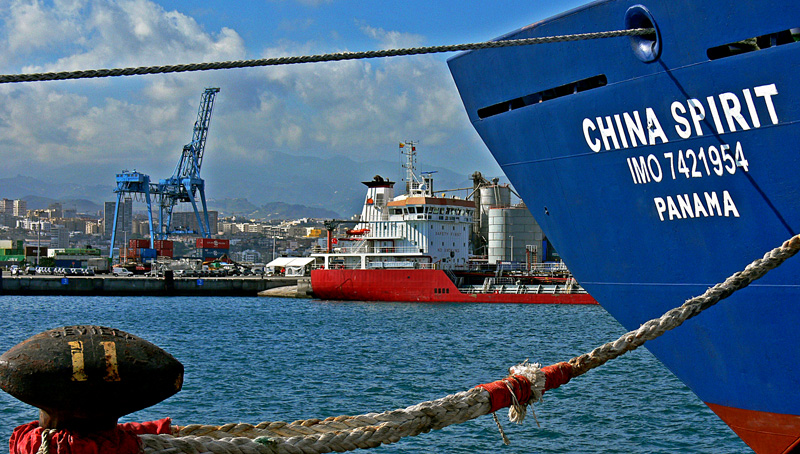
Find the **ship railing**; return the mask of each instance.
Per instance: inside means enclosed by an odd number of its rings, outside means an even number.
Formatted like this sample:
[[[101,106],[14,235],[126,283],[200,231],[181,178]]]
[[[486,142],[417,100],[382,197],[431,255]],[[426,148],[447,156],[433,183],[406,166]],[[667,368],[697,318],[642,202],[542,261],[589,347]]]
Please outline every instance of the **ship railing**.
[[[514,275],[527,275],[550,276],[568,277],[571,273],[563,262],[552,262],[528,264],[521,262],[499,262],[493,265],[485,264],[477,265],[472,263],[469,267],[469,271],[488,272],[495,272],[500,271],[505,274]]]
[[[573,280],[569,281],[564,284],[518,284],[498,283],[492,278],[487,278],[483,284],[463,286],[458,289],[463,293],[482,294],[492,293],[497,294],[583,294],[587,293],[584,289]]]
[[[359,243],[352,245],[341,246],[334,248],[334,253],[349,254],[420,254],[421,250],[417,247],[372,247],[367,245],[366,242],[359,242]]]
[[[421,263],[412,261],[394,260],[387,260],[385,261],[376,261],[368,262],[366,266],[367,269],[436,269],[436,265],[431,263]],[[329,264],[330,269],[361,269],[361,265],[358,263],[334,263]],[[325,269],[324,264],[319,263],[312,265],[312,269]]]

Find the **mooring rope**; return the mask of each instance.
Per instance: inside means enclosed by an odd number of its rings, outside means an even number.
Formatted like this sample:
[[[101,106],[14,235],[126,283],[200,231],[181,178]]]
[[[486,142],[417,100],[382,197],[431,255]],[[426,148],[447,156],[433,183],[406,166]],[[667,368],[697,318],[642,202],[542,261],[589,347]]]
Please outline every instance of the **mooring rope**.
[[[398,441],[402,438],[464,422],[509,406],[512,421],[521,422],[525,414],[525,406],[537,402],[546,390],[553,389],[584,373],[626,353],[678,326],[764,275],[781,264],[800,250],[800,235],[796,235],[750,264],[744,269],[706,291],[703,295],[688,300],[680,307],[670,310],[661,317],[647,322],[638,329],[625,334],[618,339],[570,360],[542,368],[535,364],[525,363],[512,367],[510,377],[436,400],[421,403],[407,408],[381,413],[370,413],[358,416],[342,416],[323,420],[313,419],[292,422],[265,422],[257,425],[243,424],[230,424],[222,426],[191,425],[176,428],[175,435],[140,435],[145,453],[222,453],[309,454],[369,448]],[[512,405],[518,399],[520,405]]]
[[[72,71],[20,74],[0,75],[0,83],[10,83],[110,77],[199,71],[285,65],[309,63],[366,59],[399,56],[406,56],[461,51],[573,41],[653,34],[655,30],[651,28],[612,31],[495,41],[450,45],[379,50],[356,52],[345,52],[300,56],[293,56],[246,60],[154,66],[133,67],[110,69],[78,70]]]

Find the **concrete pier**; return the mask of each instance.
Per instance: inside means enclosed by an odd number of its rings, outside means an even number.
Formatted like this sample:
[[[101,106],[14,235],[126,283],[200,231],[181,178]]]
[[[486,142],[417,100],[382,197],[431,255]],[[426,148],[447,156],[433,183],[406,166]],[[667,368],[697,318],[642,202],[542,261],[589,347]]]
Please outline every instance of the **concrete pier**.
[[[0,275],[0,295],[84,295],[107,296],[256,296],[264,290],[279,287],[296,286],[298,278],[276,277],[215,277],[166,279],[162,277],[136,276],[130,277],[96,276],[91,277],[79,276],[16,276]]]
[[[296,285],[277,287],[272,288],[259,292],[258,296],[271,297],[298,298],[313,298],[311,287],[310,277],[301,277],[297,279]]]

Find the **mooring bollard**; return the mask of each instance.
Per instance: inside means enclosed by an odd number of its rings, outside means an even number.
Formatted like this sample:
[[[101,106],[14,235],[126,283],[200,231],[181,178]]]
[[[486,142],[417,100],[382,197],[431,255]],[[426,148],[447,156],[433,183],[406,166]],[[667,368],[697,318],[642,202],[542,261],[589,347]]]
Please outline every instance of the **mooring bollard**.
[[[40,409],[39,420],[16,428],[10,439],[10,454],[36,454],[42,445],[52,453],[138,453],[141,445],[137,434],[150,433],[171,433],[170,419],[141,423],[116,424],[119,417],[156,404],[178,392],[183,382],[183,365],[168,353],[153,344],[123,331],[107,327],[83,325],[57,328],[36,335],[13,347],[0,357],[0,388],[20,400]]]

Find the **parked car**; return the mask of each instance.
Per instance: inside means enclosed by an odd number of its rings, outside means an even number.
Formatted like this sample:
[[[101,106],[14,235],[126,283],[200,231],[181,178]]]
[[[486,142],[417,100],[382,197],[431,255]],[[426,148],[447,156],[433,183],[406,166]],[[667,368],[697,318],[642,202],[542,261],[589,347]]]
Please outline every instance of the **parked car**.
[[[135,274],[125,268],[119,267],[113,267],[112,272],[113,276],[126,276],[130,277],[134,275]]]

